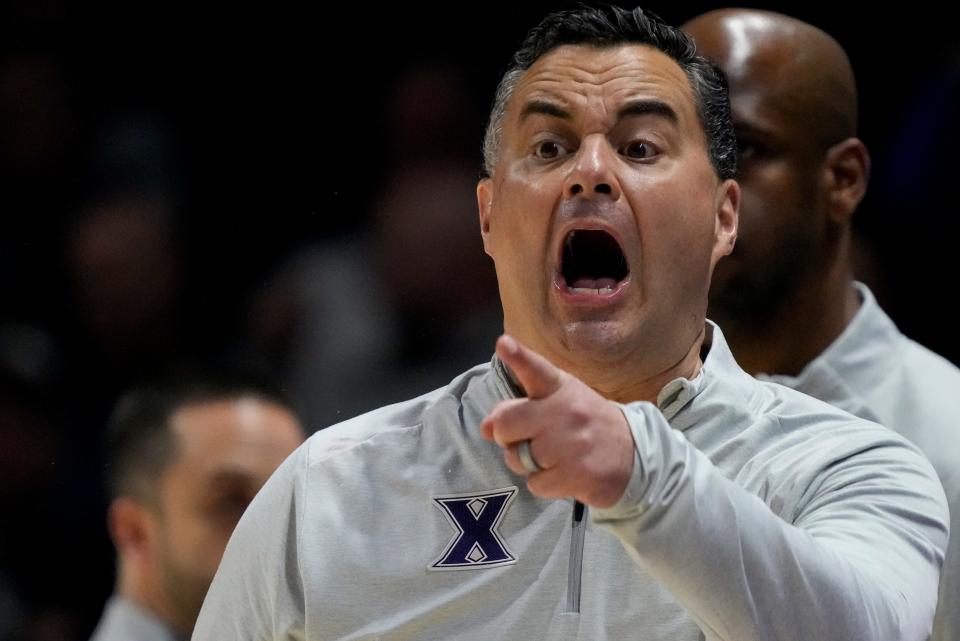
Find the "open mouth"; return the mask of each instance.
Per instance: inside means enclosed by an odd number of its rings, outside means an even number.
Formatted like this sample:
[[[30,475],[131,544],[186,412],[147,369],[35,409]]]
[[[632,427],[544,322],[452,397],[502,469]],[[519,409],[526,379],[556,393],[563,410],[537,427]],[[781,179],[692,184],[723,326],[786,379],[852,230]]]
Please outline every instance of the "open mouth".
[[[612,293],[630,276],[626,258],[617,240],[606,231],[581,229],[569,232],[564,241],[561,259],[561,276],[568,289],[573,293],[602,295]]]

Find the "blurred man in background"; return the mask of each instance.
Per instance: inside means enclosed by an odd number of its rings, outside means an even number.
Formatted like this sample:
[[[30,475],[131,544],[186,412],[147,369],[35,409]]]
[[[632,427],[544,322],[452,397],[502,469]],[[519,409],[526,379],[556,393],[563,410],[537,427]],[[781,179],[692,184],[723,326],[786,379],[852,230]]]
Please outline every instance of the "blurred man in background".
[[[801,391],[900,432],[920,448],[932,462],[946,490],[953,518],[952,541],[943,570],[934,639],[960,639],[960,518],[960,369],[900,333],[866,286],[854,280],[851,219],[866,190],[870,166],[869,152],[857,136],[857,91],[851,64],[838,42],[818,28],[785,15],[755,10],[728,9],[709,12],[688,22],[683,29],[694,38],[699,52],[718,63],[729,78],[732,115],[740,146],[737,179],[742,188],[741,231],[733,254],[717,266],[711,289],[711,317],[722,325],[738,361],[748,372]]]
[[[239,377],[202,375],[148,386],[128,392],[117,404],[108,429],[108,481],[111,498],[107,524],[118,555],[116,589],[93,636],[93,641],[156,641],[188,638],[230,535],[245,508],[278,465],[303,441],[302,428],[280,393],[263,384]]]

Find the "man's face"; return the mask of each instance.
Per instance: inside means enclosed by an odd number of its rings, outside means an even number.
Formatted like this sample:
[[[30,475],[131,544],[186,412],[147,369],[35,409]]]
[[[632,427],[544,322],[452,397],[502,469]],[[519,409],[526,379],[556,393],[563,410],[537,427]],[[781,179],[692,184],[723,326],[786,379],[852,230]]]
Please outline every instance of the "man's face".
[[[186,631],[192,628],[230,536],[243,511],[276,468],[302,441],[302,434],[295,418],[281,406],[250,399],[211,402],[187,406],[175,413],[171,420],[171,428],[177,440],[176,458],[167,468],[161,478],[157,541],[158,560],[167,598],[180,621],[173,622]]]
[[[805,116],[803,92],[797,90],[789,72],[790,61],[781,58],[789,52],[739,46],[734,34],[717,26],[700,26],[695,22],[689,32],[697,42],[698,51],[721,66],[729,79],[732,114],[739,145],[737,181],[742,189],[741,228],[736,248],[729,258],[720,262],[715,272],[711,294],[712,304],[721,312],[733,315],[775,313],[816,261],[817,248],[828,231],[825,198],[824,174],[825,148],[816,136],[818,125]]]
[[[480,182],[478,196],[485,249],[495,262],[507,330],[566,369],[599,368],[633,360],[656,374],[679,362],[702,330],[712,264],[731,249],[736,231],[737,186],[731,181],[720,182],[710,163],[691,88],[683,70],[665,54],[643,45],[600,49],[583,46],[563,46],[542,57],[521,78],[507,106],[497,164],[491,178]]]

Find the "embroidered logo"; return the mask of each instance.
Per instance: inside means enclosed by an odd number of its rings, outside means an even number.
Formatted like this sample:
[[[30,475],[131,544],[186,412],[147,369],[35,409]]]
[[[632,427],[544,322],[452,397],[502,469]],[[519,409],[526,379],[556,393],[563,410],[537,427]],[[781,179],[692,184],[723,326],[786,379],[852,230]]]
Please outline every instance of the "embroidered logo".
[[[508,549],[498,529],[510,504],[518,491],[516,486],[485,492],[434,497],[434,505],[439,508],[456,532],[439,558],[429,566],[428,570],[455,570],[494,567],[516,563],[517,559]]]

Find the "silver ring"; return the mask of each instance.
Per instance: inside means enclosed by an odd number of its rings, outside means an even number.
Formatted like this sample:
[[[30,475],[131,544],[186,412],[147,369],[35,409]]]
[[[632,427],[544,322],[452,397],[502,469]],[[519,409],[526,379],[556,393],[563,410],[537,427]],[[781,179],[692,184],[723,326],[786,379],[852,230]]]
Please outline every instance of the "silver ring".
[[[534,458],[532,454],[530,440],[528,439],[520,442],[517,447],[517,454],[522,466],[528,473],[533,474],[543,471],[543,469]]]

